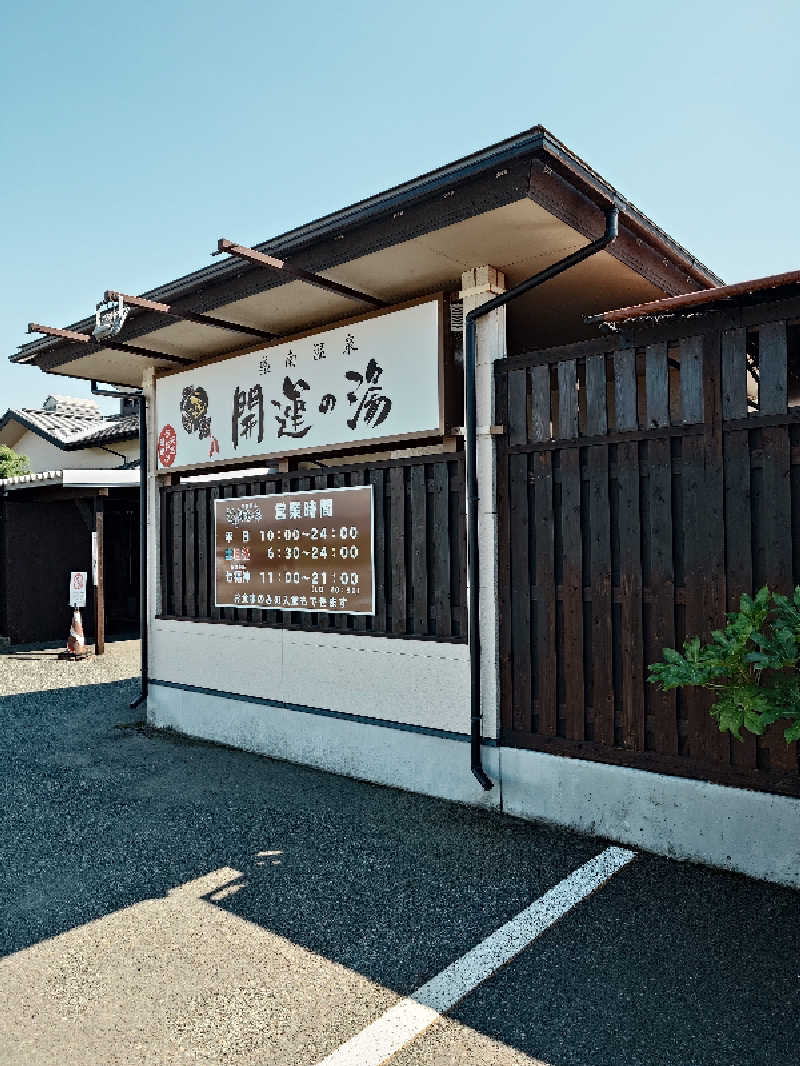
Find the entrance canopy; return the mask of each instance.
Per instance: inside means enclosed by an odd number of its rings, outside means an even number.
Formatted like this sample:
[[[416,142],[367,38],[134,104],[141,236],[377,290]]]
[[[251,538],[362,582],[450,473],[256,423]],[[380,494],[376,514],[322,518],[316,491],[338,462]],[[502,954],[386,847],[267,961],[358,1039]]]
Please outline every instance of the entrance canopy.
[[[603,234],[605,210],[614,203],[620,210],[620,237],[610,248],[514,303],[507,313],[510,352],[576,340],[597,332],[582,319],[611,307],[641,303],[719,284],[720,280],[541,126],[529,131],[251,248],[274,264],[229,254],[208,266],[143,294],[145,300],[163,305],[160,311],[134,306],[116,340],[130,347],[124,351],[102,342],[47,336],[22,346],[11,361],[33,365],[48,372],[130,386],[140,385],[145,368],[172,369],[229,353],[260,348],[266,341],[202,320],[202,314],[279,336],[287,336],[374,310],[376,300],[388,306],[435,292],[458,293],[462,272],[487,263],[502,271],[511,286]],[[91,335],[94,317],[71,324],[70,331]],[[334,290],[297,275],[300,271],[339,284]],[[210,233],[209,245],[220,235]]]

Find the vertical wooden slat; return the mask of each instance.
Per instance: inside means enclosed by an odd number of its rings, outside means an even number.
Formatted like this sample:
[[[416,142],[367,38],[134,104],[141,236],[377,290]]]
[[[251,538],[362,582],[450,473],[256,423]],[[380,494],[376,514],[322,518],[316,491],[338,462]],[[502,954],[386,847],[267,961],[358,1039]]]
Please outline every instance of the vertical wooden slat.
[[[723,448],[722,413],[721,334],[714,332],[703,335],[704,438],[704,468],[705,578],[703,585],[704,637],[709,638],[712,631],[724,625],[726,606]],[[706,718],[706,733],[709,755],[714,760],[723,763],[730,763],[730,737],[720,732],[716,722],[709,714]]]
[[[508,602],[501,603],[501,611],[508,613],[507,623],[510,639],[510,659],[506,680],[510,685],[511,708],[510,723],[513,730],[530,731],[532,726],[531,660],[530,639],[530,586],[528,544],[528,456],[522,453],[508,455],[508,529],[510,539],[508,565]],[[525,369],[510,371],[507,376],[507,408],[508,444],[512,446],[527,443],[527,374]]]
[[[525,369],[510,370],[507,375],[507,412],[508,440],[510,445],[526,443],[527,438],[527,373]]]
[[[559,430],[559,436],[563,438],[573,438],[578,436],[578,399],[576,369],[576,360],[564,360],[558,364]]]
[[[451,532],[449,525],[449,488],[448,463],[439,460],[432,466],[433,492],[429,495],[431,534],[430,584],[429,592],[433,611],[433,634],[441,639],[451,636],[451,613],[449,547]]]
[[[601,354],[588,357],[586,361],[586,380],[587,402],[586,431],[589,436],[605,435],[608,429],[607,418],[607,393],[606,356]]]
[[[556,594],[554,560],[554,527],[552,454],[549,450],[532,453],[532,466],[536,554],[533,568],[535,575],[535,631],[533,643],[533,664],[536,699],[538,733],[545,736],[557,736]],[[551,436],[551,395],[549,366],[538,366],[531,369],[531,437],[534,442],[549,441]]]
[[[645,526],[649,566],[649,590],[645,644],[647,664],[661,660],[664,648],[675,647],[674,606],[674,576],[672,554],[672,473],[670,440],[652,439],[647,442],[648,473]],[[646,347],[647,427],[653,429],[670,425],[668,372],[666,341]],[[647,709],[651,718],[652,742],[655,751],[667,754],[676,754],[678,750],[678,731],[675,692],[661,692],[654,686],[645,686]]]
[[[184,501],[184,531],[185,535],[184,568],[185,591],[184,610],[188,617],[196,617],[197,610],[196,601],[197,573],[196,542],[196,491],[193,487],[186,490]]]
[[[562,450],[560,455],[562,544],[563,558],[563,637],[562,660],[564,675],[565,711],[565,727],[567,739],[582,740],[585,735],[585,714],[583,622],[582,528],[580,451],[576,446]]]
[[[712,630],[724,623],[724,482],[722,466],[722,430],[721,334],[709,333],[700,338],[689,338],[688,349],[693,361],[699,343],[702,372],[701,386],[703,434],[687,434],[682,443],[682,470],[686,599],[686,635],[708,640]],[[708,710],[713,700],[708,693],[690,688],[685,695],[688,725],[687,753],[691,758],[702,761],[727,762],[730,756],[729,737],[720,733]],[[687,423],[696,422],[697,400],[694,388],[686,389],[682,380],[682,420]],[[686,356],[681,345],[682,376]]]
[[[196,507],[197,541],[197,618],[209,618],[209,560],[208,513],[209,501],[207,488],[198,488],[195,495]]]
[[[450,497],[449,504],[451,536],[450,544],[452,557],[451,564],[451,603],[453,626],[453,632],[465,639],[467,632],[467,591],[466,532],[466,504],[464,458],[462,453],[456,462],[450,464]]]
[[[680,346],[680,391],[681,419],[684,424],[700,423],[703,419],[703,340],[701,335],[681,339]]]
[[[529,732],[532,727],[531,658],[531,638],[530,625],[531,589],[529,555],[528,504],[528,456],[524,452],[508,456],[509,480],[509,501],[510,571],[509,575],[510,603],[512,729]]]
[[[616,446],[618,505],[617,509],[620,582],[620,691],[619,695],[623,746],[636,751],[644,750],[642,633],[642,589],[638,443],[626,442]],[[638,425],[635,351],[629,348],[616,352],[614,360],[616,427],[618,432],[634,430]]]
[[[384,476],[384,469],[373,469],[368,472],[369,480],[373,488],[374,546],[375,613],[371,627],[372,631],[378,633],[386,633],[386,576],[387,578],[385,544],[386,540],[385,525],[386,502]]]
[[[614,373],[615,395],[616,427],[617,433],[638,429],[635,350],[631,348],[625,348],[616,352],[614,356]]]
[[[509,411],[517,409],[509,401],[510,380],[501,361],[495,362],[494,424],[508,426],[507,434],[500,437],[496,443],[496,465],[497,555],[497,609],[499,649],[500,722],[502,735],[513,731],[513,669],[511,603],[511,557],[509,463],[507,448],[513,438],[518,440],[520,417],[509,417]],[[518,380],[515,388],[524,395],[527,421],[527,371],[523,371],[521,389]]]
[[[597,743],[612,746],[614,742],[613,630],[611,578],[611,554],[608,445],[595,443],[588,450],[589,490],[589,548],[591,592],[591,669],[592,739]],[[601,436],[608,433],[606,359],[604,355],[588,356],[586,363],[587,412],[586,429],[588,436]]]
[[[405,549],[405,466],[395,466],[390,471],[389,478],[391,490],[390,544],[391,548],[391,632],[396,633],[405,633],[407,608]]]
[[[546,365],[532,367],[530,371],[531,395],[531,440],[535,442],[551,440],[550,368]]]
[[[702,634],[704,617],[703,602],[705,528],[703,504],[704,477],[703,441],[700,435],[688,434],[681,439],[681,484],[683,524],[681,531],[686,604],[685,617],[685,631],[687,638]],[[703,421],[704,403],[703,344],[702,335],[680,339],[680,380],[681,422],[687,426]],[[684,695],[687,723],[686,755],[698,759],[704,758],[707,711],[707,701],[702,692],[689,687]]]
[[[163,485],[159,490],[160,512],[160,521],[159,526],[160,536],[161,578],[161,613],[168,616],[174,614],[174,587],[171,544],[172,534],[172,517],[171,498],[167,489]]]
[[[722,412],[724,420],[741,419],[747,417],[747,376],[746,353],[746,330],[741,328],[726,331],[722,333]]]
[[[747,430],[725,430],[724,421],[743,419],[747,417],[746,329],[740,328],[722,333],[722,405],[723,427],[727,600],[727,610],[733,611],[738,609],[742,593],[752,594],[753,588],[751,528],[751,495],[749,435]],[[734,765],[753,770],[757,764],[756,736],[742,731],[742,742],[732,741],[731,756]]]
[[[413,618],[413,632],[419,635],[426,635],[428,631],[428,584],[427,561],[427,500],[425,466],[420,462],[410,468],[410,494],[411,564],[411,587]]]
[[[554,562],[554,530],[552,452],[544,451],[533,454],[536,555],[535,564],[536,586],[536,606],[535,663],[538,710],[538,731],[545,736],[557,736],[556,643],[556,596]]]
[[[759,414],[764,415],[785,415],[787,408],[787,322],[773,322],[761,325],[759,332]]]
[[[184,532],[183,513],[184,491],[179,489],[174,489],[172,493],[173,523],[172,549],[173,557],[172,561],[174,598],[174,612],[176,616],[181,617],[185,616],[184,575]]]
[[[669,426],[670,422],[669,411],[668,373],[667,356],[667,345],[666,340],[658,343],[649,345],[646,350],[646,401],[647,419],[646,424],[648,429]]]
[[[758,568],[761,581],[782,594],[790,594],[792,589],[791,499],[791,451],[788,424],[762,429],[763,483],[763,508],[757,517],[763,524],[759,540],[762,555]],[[785,322],[762,324],[759,331],[759,414],[785,416],[787,409],[787,328]],[[760,742],[762,749],[769,752],[770,768],[780,770],[796,770],[798,765],[798,743],[787,745],[782,734],[787,722],[782,721],[774,724]]]

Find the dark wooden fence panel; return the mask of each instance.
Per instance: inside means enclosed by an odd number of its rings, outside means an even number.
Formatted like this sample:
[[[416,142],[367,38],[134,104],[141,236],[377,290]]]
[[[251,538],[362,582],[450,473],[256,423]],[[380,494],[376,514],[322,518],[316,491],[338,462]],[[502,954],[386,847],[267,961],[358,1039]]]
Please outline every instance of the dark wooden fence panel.
[[[785,592],[800,582],[800,408],[790,407],[787,326],[772,309],[762,324],[750,315],[749,325],[679,336],[694,325],[684,319],[670,336],[662,325],[638,334],[636,347],[621,337],[513,357],[496,364],[496,421],[507,429],[498,446],[501,719],[504,743],[766,790],[800,794],[797,745],[786,746],[779,723],[762,739],[747,735],[741,744],[719,731],[709,712],[709,695],[693,690],[664,694],[646,683],[647,667],[690,635],[709,636],[743,595],[765,584]]]
[[[463,456],[459,452],[388,462],[265,475],[253,479],[181,484],[160,489],[162,617],[311,630],[333,630],[368,635],[388,635],[464,643],[467,638],[465,491]],[[375,616],[214,607],[214,503],[216,499],[368,484],[374,487]]]

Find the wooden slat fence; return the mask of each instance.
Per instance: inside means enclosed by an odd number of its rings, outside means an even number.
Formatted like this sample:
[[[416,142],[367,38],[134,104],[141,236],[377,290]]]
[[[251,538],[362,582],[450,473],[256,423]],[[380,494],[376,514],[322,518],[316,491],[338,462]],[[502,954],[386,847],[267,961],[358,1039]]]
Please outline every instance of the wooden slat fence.
[[[450,454],[309,471],[264,475],[253,479],[164,486],[160,498],[161,560],[161,617],[312,630],[327,630],[465,643],[466,639],[466,550],[464,469],[463,454]],[[214,607],[214,503],[216,499],[368,484],[373,485],[376,612],[373,616]]]
[[[498,447],[499,584],[501,628],[501,714],[503,743],[774,791],[800,794],[797,743],[787,747],[777,725],[764,737],[739,743],[720,731],[708,713],[710,699],[699,691],[662,693],[646,682],[647,666],[693,633],[708,637],[743,594],[766,584],[786,593],[800,580],[800,409],[788,406],[787,348],[798,345],[798,327],[783,318],[723,330],[706,327],[691,335],[669,337],[663,324],[650,335],[639,328],[635,344],[623,336],[513,357],[496,363],[496,422],[507,427]],[[682,320],[672,331],[693,329],[692,320]]]

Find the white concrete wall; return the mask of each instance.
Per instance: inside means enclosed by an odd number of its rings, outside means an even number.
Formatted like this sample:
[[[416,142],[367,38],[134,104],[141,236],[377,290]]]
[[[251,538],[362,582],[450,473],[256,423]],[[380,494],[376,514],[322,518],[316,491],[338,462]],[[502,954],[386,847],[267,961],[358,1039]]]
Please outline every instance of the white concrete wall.
[[[393,726],[352,721],[203,692],[181,690],[152,683],[148,700],[148,719],[152,724],[341,774],[477,806],[492,807],[514,815],[592,834],[674,858],[695,861],[800,889],[800,800],[530,751],[484,745],[483,764],[496,787],[484,793],[470,772],[469,744],[462,740],[427,735]]]
[[[469,771],[470,749],[466,742],[392,728],[343,720],[338,718],[222,698],[211,694],[178,690],[152,684],[148,700],[148,721],[159,727],[169,727],[186,734],[206,738],[270,756],[406,790],[480,806],[493,806],[497,793],[485,793]],[[489,747],[483,757],[488,773],[498,775],[497,749]]]
[[[62,450],[31,431],[26,431],[14,446],[16,452],[27,456],[30,461],[30,468],[32,472],[69,469],[100,469],[121,467],[123,460],[120,456],[99,448],[88,448],[77,450]],[[138,439],[119,442],[112,442],[107,446],[130,460],[138,458],[139,450]]]
[[[470,721],[468,648],[464,645],[366,636],[333,632],[312,632],[181,621],[154,620],[151,626],[150,675],[154,679],[308,707],[458,733],[468,734]]]
[[[670,857],[695,861],[800,888],[800,799],[717,785],[706,782],[517,749],[503,748],[500,755],[503,810],[520,817],[546,821],[649,850]]]

